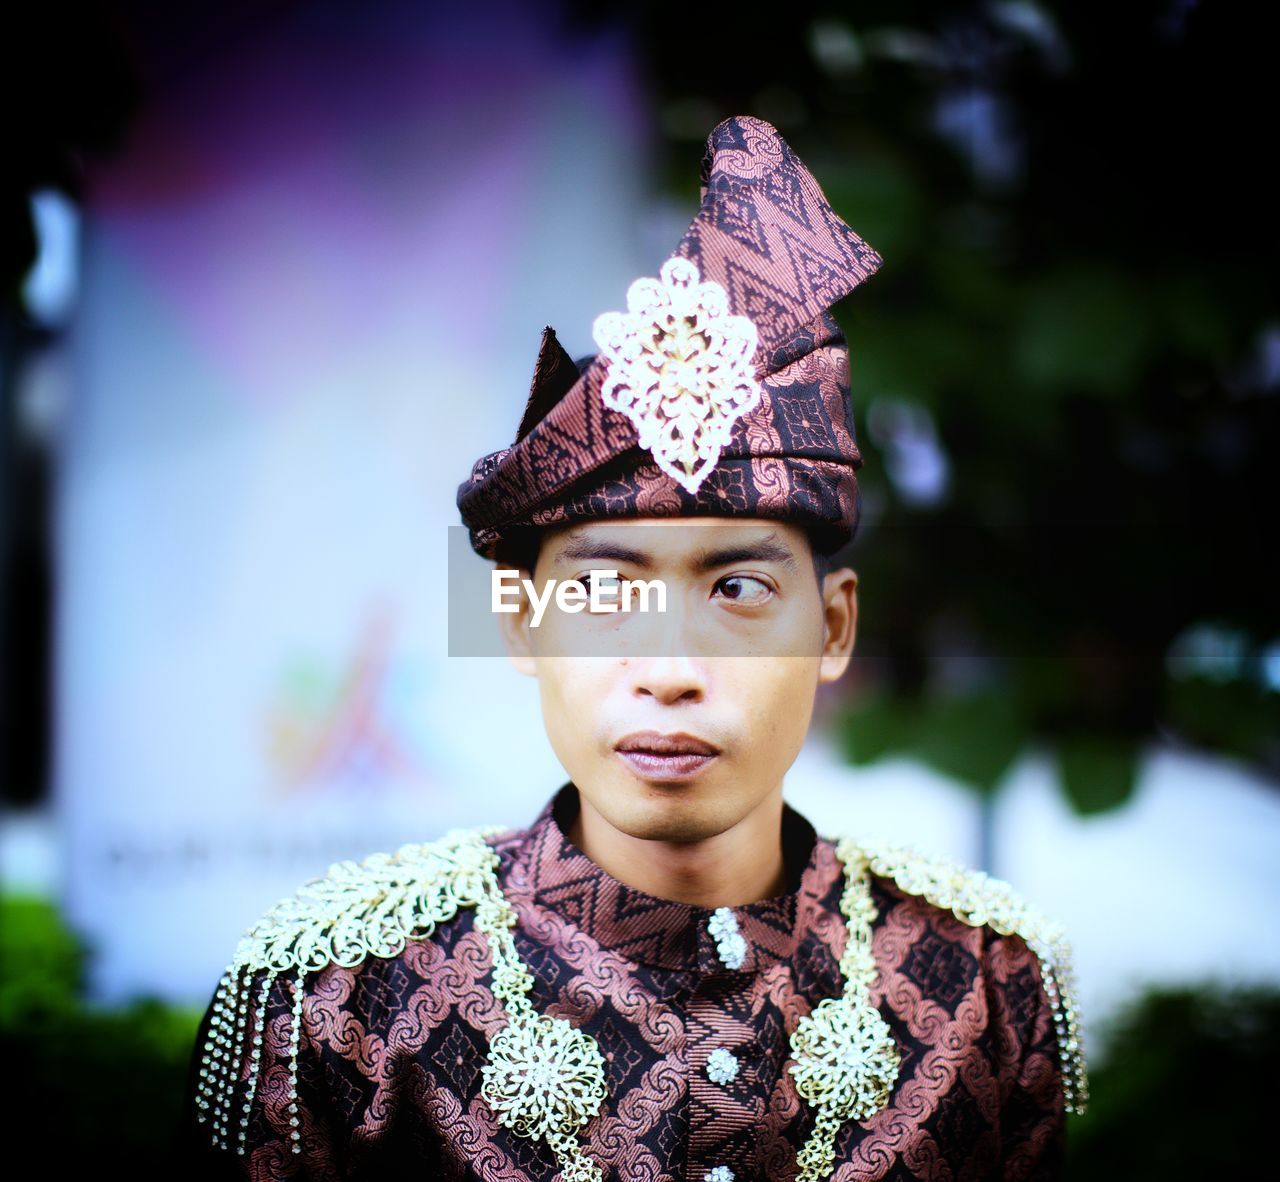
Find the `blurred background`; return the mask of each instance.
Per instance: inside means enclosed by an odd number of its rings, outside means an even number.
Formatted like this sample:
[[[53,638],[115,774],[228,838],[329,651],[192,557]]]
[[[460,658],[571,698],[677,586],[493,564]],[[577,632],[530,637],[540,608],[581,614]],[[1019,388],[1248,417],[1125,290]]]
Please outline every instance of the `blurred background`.
[[[545,323],[576,357],[592,352],[591,321],[670,254],[696,211],[702,145],[722,117],[751,113],[777,125],[843,217],[885,257],[884,269],[835,309],[849,341],[867,513],[849,559],[860,574],[860,635],[850,675],[822,695],[817,724],[786,789],[823,832],[877,833],[985,867],[1065,923],[1074,945],[1094,1105],[1069,1125],[1071,1178],[1196,1178],[1257,1162],[1280,1037],[1280,634],[1273,549],[1280,368],[1270,35],[1259,6],[1167,0],[1104,6],[1030,2],[788,4],[782,9],[628,3],[441,5],[411,2],[50,3],[11,12],[0,44],[9,158],[0,190],[0,877],[0,1031],[9,1068],[25,1086],[20,1136],[56,1140],[71,1173],[92,1159],[162,1169],[197,1022],[244,927],[328,864],[477,823],[527,824],[564,779],[543,734],[535,686],[497,659],[448,657],[444,592],[455,492],[474,458],[512,442]],[[1168,1138],[1180,1117],[1214,1136]]]

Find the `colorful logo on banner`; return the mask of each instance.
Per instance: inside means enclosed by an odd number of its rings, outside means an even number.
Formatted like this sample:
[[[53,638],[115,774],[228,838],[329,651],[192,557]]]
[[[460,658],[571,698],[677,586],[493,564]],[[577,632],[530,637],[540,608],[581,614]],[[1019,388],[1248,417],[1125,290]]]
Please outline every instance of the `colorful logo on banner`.
[[[266,718],[268,761],[283,796],[334,791],[368,793],[432,781],[422,749],[421,729],[413,721],[424,717],[419,707],[425,671],[395,652],[396,622],[393,608],[378,606],[367,615],[357,635],[350,657],[337,667],[318,659],[299,658],[287,664]]]

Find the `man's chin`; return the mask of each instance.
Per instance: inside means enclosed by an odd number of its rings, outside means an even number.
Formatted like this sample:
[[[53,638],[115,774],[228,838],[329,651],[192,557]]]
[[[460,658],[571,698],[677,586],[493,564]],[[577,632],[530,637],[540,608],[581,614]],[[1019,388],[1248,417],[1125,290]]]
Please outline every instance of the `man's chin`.
[[[706,815],[705,800],[695,799],[686,785],[683,792],[664,785],[656,793],[641,800],[630,801],[601,815],[607,822],[622,833],[639,840],[686,843],[701,841],[719,835],[726,827],[717,817]],[[638,790],[645,793],[645,786],[640,786]]]
[[[652,823],[634,826],[627,830],[629,836],[641,840],[666,843],[687,844],[703,841],[718,835],[719,830],[714,827],[667,818],[654,819]]]

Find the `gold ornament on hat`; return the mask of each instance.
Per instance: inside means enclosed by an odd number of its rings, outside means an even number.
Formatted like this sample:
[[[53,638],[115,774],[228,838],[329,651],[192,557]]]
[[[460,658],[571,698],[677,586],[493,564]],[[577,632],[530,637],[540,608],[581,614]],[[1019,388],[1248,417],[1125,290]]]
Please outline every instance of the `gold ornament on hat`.
[[[729,313],[726,290],[716,281],[701,281],[697,264],[680,255],[664,262],[659,278],[643,277],[632,283],[627,294],[628,312],[606,312],[595,319],[592,335],[610,362],[600,394],[606,406],[626,414],[638,431],[640,446],[650,451],[659,467],[693,494],[715,467],[735,421],[756,406],[762,395],[752,361],[759,342],[756,327],[748,317]]]

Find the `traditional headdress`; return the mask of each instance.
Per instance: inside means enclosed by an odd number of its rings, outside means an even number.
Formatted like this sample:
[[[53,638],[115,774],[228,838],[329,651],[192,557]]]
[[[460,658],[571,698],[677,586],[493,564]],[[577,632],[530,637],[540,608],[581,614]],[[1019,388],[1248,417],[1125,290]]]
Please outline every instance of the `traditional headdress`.
[[[775,518],[804,526],[822,551],[832,552],[854,537],[860,506],[856,475],[863,459],[854,440],[847,343],[829,308],[882,266],[882,258],[835,213],[812,175],[771,124],[746,115],[725,119],[710,133],[701,167],[702,207],[658,276],[637,279],[627,292],[627,312],[604,312],[593,325],[600,352],[577,365],[547,325],[543,334],[530,395],[513,445],[479,459],[458,491],[458,506],[476,552],[491,559],[504,540],[520,529],[615,517],[705,515]]]

